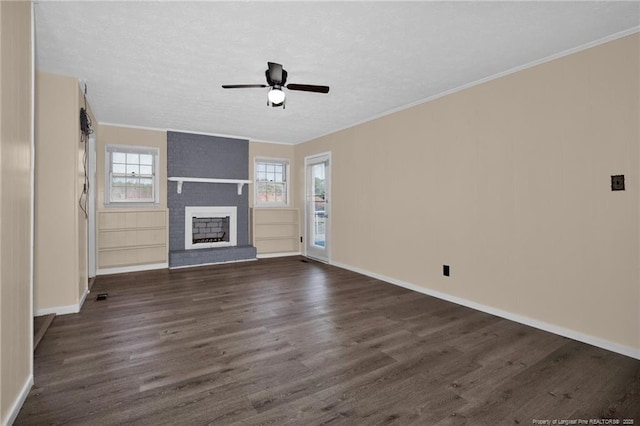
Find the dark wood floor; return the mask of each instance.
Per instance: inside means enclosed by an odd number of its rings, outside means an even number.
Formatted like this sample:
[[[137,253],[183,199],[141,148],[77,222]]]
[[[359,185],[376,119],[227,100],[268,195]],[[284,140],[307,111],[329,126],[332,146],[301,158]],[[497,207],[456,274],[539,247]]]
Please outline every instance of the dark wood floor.
[[[57,316],[35,353],[35,384],[15,424],[217,424],[312,425],[329,424],[468,425],[531,424],[534,419],[634,419],[640,425],[640,361],[417,293],[341,269],[294,257],[171,271],[163,270],[98,278],[80,314]],[[96,293],[109,292],[108,301],[94,301]]]
[[[44,336],[46,332],[55,318],[56,314],[49,314],[45,315],[34,317],[33,322],[34,335],[33,342],[34,351],[36,350],[41,340]]]

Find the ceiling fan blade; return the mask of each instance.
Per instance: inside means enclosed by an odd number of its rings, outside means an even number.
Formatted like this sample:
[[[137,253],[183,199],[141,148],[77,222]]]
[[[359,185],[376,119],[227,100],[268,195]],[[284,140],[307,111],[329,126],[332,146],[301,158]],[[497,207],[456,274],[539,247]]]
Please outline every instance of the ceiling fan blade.
[[[269,78],[273,83],[278,84],[283,84],[283,69],[281,64],[269,62],[268,63]]]
[[[222,88],[226,89],[245,88],[264,88],[269,87],[269,86],[262,84],[240,84],[238,85],[222,85]]]
[[[313,85],[299,84],[290,84],[285,87],[290,90],[294,90],[311,92],[322,93],[328,93],[330,89],[328,86]]]

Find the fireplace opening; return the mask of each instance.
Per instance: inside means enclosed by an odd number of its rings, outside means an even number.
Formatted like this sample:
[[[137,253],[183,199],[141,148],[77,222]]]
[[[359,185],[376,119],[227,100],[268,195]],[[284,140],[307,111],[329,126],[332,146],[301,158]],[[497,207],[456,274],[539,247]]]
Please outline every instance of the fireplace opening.
[[[185,250],[205,248],[231,247],[237,245],[237,206],[187,206],[185,209]]]
[[[192,244],[208,243],[229,242],[230,229],[230,219],[229,215],[224,217],[192,217]]]

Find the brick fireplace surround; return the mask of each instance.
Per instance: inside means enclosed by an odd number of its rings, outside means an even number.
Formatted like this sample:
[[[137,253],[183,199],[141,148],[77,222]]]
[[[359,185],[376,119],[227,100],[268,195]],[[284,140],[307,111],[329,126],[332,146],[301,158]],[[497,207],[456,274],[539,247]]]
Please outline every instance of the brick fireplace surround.
[[[251,260],[256,259],[256,250],[249,242],[249,224],[248,185],[243,186],[242,194],[238,196],[236,184],[184,182],[181,195],[177,193],[177,182],[168,181],[167,198],[169,210],[169,268],[201,265],[214,263]],[[167,160],[169,177],[185,177],[231,179],[248,179],[248,157],[249,141],[245,140],[175,132],[169,131],[167,135]],[[235,206],[237,210],[237,246],[190,249],[185,248],[185,210],[186,206]]]

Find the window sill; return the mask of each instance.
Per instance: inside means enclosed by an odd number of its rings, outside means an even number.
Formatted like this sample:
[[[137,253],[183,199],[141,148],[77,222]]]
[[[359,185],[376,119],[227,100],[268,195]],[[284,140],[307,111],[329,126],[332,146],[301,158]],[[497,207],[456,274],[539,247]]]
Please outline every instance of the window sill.
[[[137,208],[164,208],[158,203],[146,203],[128,202],[123,203],[105,203],[102,208],[109,209],[116,209]]]
[[[292,208],[289,204],[256,204],[252,207],[257,208],[272,208],[276,209],[281,208],[283,209]]]

